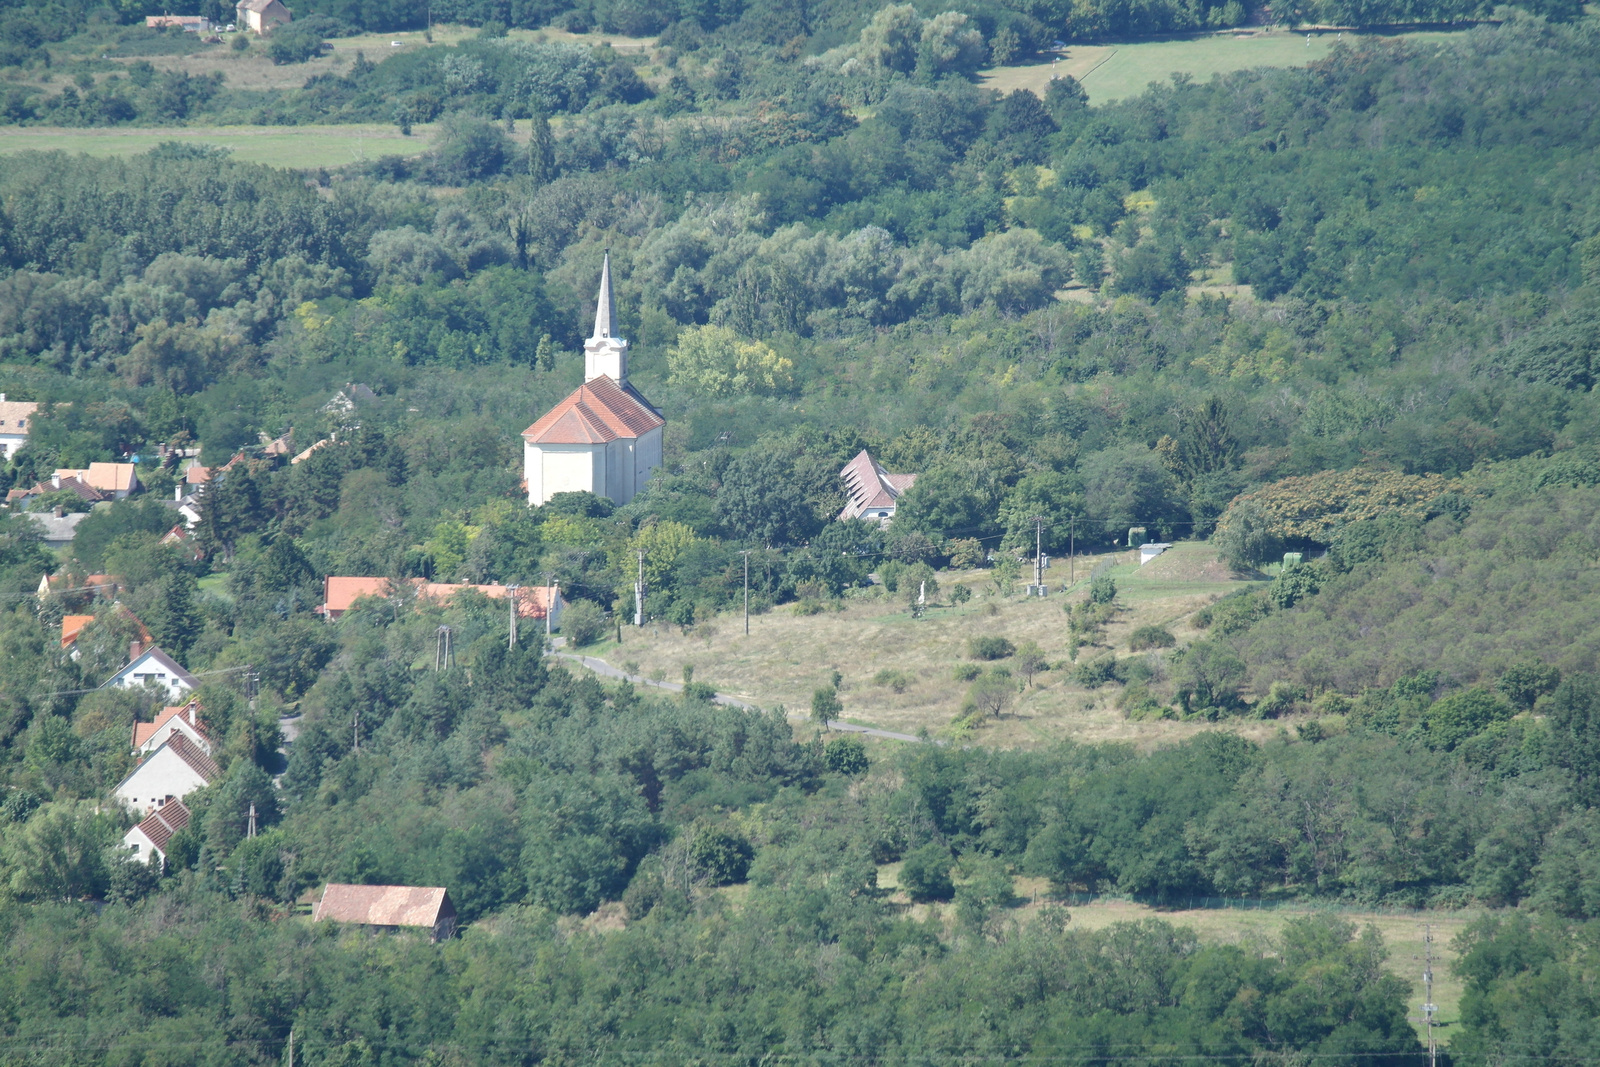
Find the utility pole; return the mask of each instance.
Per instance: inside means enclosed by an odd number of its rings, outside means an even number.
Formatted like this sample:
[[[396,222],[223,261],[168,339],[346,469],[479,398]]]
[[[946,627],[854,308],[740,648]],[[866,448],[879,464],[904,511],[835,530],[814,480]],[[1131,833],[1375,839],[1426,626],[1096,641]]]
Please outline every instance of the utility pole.
[[[256,808],[253,802],[249,805],[248,819],[247,838],[254,838],[257,834],[257,815]]]
[[[744,634],[749,636],[749,556],[751,549],[742,550],[743,562],[743,579],[744,585],[743,598]]]
[[[359,752],[359,706],[354,711],[353,730],[353,735],[352,752]]]
[[[517,592],[520,587],[512,584],[508,589],[508,650],[516,647],[518,636],[518,613]]]
[[[644,620],[645,583],[643,566],[644,562],[644,550],[638,550],[638,575],[635,587],[635,625],[642,628]]]
[[[1075,516],[1072,516],[1069,521],[1069,585],[1075,585]]]
[[[1043,577],[1042,534],[1043,516],[1035,515],[1032,520],[1036,525],[1035,581],[1028,589],[1029,595],[1042,597],[1046,595]]]
[[[436,661],[435,670],[440,671],[454,666],[453,645],[453,629],[447,625],[443,625],[438,628],[437,634]]]
[[[289,1033],[288,1048],[288,1067],[294,1067],[294,1031],[292,1027]]]
[[[1433,976],[1433,958],[1431,924],[1426,924],[1425,929],[1425,940],[1426,952],[1423,979],[1425,990],[1425,1002],[1422,1007],[1427,1034],[1427,1042],[1430,1067],[1437,1067],[1437,1046],[1434,1030],[1434,1022],[1437,1009],[1432,996]]]

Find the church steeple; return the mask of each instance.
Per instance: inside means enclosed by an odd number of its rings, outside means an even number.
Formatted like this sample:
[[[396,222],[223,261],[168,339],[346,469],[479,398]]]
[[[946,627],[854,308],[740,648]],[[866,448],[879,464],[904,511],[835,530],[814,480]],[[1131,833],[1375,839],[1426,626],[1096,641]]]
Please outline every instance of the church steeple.
[[[612,281],[609,260],[609,250],[606,250],[602,268],[593,334],[585,343],[585,382],[601,376],[611,377],[618,385],[626,385],[627,353],[628,342],[617,335]]]

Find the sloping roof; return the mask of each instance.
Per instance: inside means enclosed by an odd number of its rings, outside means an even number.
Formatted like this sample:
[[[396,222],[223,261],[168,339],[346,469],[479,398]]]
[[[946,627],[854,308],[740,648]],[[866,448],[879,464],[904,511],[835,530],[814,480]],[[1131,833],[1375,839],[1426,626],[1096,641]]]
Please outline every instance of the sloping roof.
[[[888,472],[863,449],[839,473],[846,487],[848,502],[838,517],[842,519],[857,518],[869,509],[893,507],[898,497],[916,481],[916,474],[893,474]]]
[[[154,660],[190,688],[198,688],[199,682],[160,648],[152,646],[135,657],[112,677],[111,682],[128,673],[131,668],[147,657]]]
[[[136,465],[131,463],[111,463],[97,462],[91,464],[82,478],[90,487],[103,492],[131,492],[137,484]]]
[[[38,404],[34,402],[9,401],[0,399],[0,434],[19,434],[26,435],[29,429],[27,422],[38,408]]]
[[[434,927],[443,918],[454,914],[444,887],[378,886],[335,884],[329,883],[314,911],[314,921],[331,921],[386,926]]]
[[[184,733],[174,731],[161,747],[170,749],[187,765],[208,784],[217,780],[221,775],[220,769],[210,756],[189,739]]]
[[[259,13],[267,11],[278,0],[241,0],[236,6],[236,10],[241,10]]]
[[[204,729],[198,718],[199,704],[197,699],[182,705],[164,707],[152,723],[135,722],[133,726],[133,748],[138,749],[153,736],[174,717],[180,717],[199,732],[205,734]]]
[[[184,481],[186,485],[201,485],[210,481],[212,476],[211,469],[197,464],[187,468],[184,473]]]
[[[628,385],[620,386],[609,377],[601,376],[584,383],[521,434],[527,442],[539,444],[583,444],[602,443],[621,438],[636,438],[664,424],[664,419],[638,392]]]
[[[72,644],[87,625],[95,620],[95,615],[65,615],[62,620],[60,644],[60,648],[66,648]]]
[[[164,856],[168,843],[175,834],[188,826],[191,816],[189,810],[178,800],[171,800],[164,805],[151,811],[136,827]]]
[[[42,537],[47,541],[70,541],[74,539],[76,526],[86,517],[88,513],[74,513],[57,516],[53,514],[29,513],[29,516],[40,529]]]
[[[387,597],[390,579],[382,577],[346,577],[328,576],[324,583],[324,603],[322,607],[325,612],[342,612],[348,610],[360,597]],[[444,601],[462,590],[473,589],[492,599],[503,599],[510,594],[510,587],[497,584],[480,585],[424,582],[420,579],[410,579],[410,583],[415,587],[419,596]],[[522,618],[544,618],[553,594],[553,587],[522,586],[517,588],[518,616]]]

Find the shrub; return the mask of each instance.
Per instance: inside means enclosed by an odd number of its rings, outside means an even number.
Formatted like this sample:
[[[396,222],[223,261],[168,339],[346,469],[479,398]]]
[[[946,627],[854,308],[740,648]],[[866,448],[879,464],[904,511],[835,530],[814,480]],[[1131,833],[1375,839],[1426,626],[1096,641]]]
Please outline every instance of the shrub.
[[[249,36],[244,32],[240,32],[234,36],[230,44],[231,49],[236,52],[242,52],[248,50],[251,46],[251,42]]]
[[[964,711],[975,710],[984,718],[995,718],[1002,717],[1014,699],[1017,691],[1008,671],[999,667],[976,680],[969,691]]]
[[[582,647],[593,643],[599,639],[605,628],[604,612],[595,604],[589,601],[578,600],[571,603],[561,614],[561,624],[560,629],[570,647]]]
[[[824,762],[829,771],[849,776],[864,774],[869,768],[869,761],[864,743],[859,739],[854,737],[843,737],[835,740],[827,745],[824,752]]]
[[[1098,604],[1109,604],[1116,598],[1117,588],[1114,580],[1108,575],[1101,575],[1092,578],[1089,595],[1091,602]]]
[[[986,561],[986,556],[981,542],[974,538],[958,539],[946,541],[945,549],[949,557],[949,567],[957,569],[969,569],[982,567]]]
[[[1129,648],[1133,651],[1174,647],[1177,639],[1164,627],[1157,625],[1146,625],[1135,629],[1129,636]]]
[[[950,900],[954,895],[954,887],[950,874],[953,861],[948,849],[936,843],[929,843],[907,854],[901,868],[899,880],[913,902],[920,902]]]
[[[1074,680],[1079,684],[1090,689],[1121,680],[1119,665],[1114,655],[1102,657],[1079,664],[1074,672]]]
[[[903,671],[888,668],[878,671],[873,680],[873,684],[891,689],[896,693],[903,693],[912,681],[911,677]]]
[[[956,665],[953,671],[953,675],[956,681],[967,682],[974,680],[982,673],[982,669],[975,664],[963,663]]]
[[[1277,606],[1284,609],[1290,608],[1299,601],[1320,592],[1322,584],[1322,570],[1314,564],[1286,565],[1269,588],[1268,595]]]
[[[684,702],[712,702],[716,696],[715,688],[707,683],[701,682],[689,682],[684,687],[682,695]]]
[[[1036,642],[1026,641],[1018,649],[1015,661],[1016,670],[1022,677],[1025,684],[1031,685],[1036,674],[1048,669],[1048,664],[1042,651]]]
[[[1495,687],[1521,710],[1531,709],[1539,697],[1554,691],[1561,679],[1560,671],[1555,667],[1537,662],[1527,662],[1512,666],[1503,673]]]
[[[952,603],[956,605],[963,605],[970,601],[972,597],[972,591],[968,586],[963,583],[957,583],[951,588],[950,598]]]
[[[752,845],[745,836],[729,828],[709,827],[697,831],[690,840],[687,852],[688,859],[699,877],[716,886],[732,884],[744,881],[754,852]]]
[[[843,710],[842,704],[838,699],[836,689],[831,686],[815,690],[811,702],[811,713],[813,721],[824,726],[829,720],[837,717]]]
[[[1012,642],[1001,636],[982,636],[969,639],[969,653],[972,658],[977,660],[992,661],[1007,658],[1013,655],[1016,650]]]

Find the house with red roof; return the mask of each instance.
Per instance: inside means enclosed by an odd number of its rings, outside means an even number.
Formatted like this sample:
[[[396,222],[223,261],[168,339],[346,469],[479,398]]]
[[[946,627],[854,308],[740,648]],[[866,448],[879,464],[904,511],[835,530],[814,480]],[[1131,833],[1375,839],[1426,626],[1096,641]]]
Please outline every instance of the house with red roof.
[[[448,939],[456,930],[456,912],[446,889],[439,887],[333,884],[325,885],[324,892],[313,913],[313,922],[338,922],[393,930],[403,927],[428,929],[434,941]]]
[[[221,777],[221,771],[210,755],[184,733],[173,731],[160,746],[143,758],[135,768],[112,792],[117,800],[135,814],[145,814],[162,809],[192,792],[216,781]]]
[[[894,516],[898,498],[916,482],[917,474],[896,474],[888,472],[863,449],[841,470],[840,475],[845,484],[847,503],[837,517],[839,521],[858,518],[877,521],[881,526],[887,526]]]
[[[530,505],[541,505],[559,492],[588,491],[623,505],[644,489],[651,472],[661,465],[664,418],[627,380],[627,341],[617,335],[608,252],[603,263],[593,335],[585,343],[585,380],[581,386],[523,432],[525,481]]]
[[[176,733],[181,733],[208,755],[214,752],[214,744],[206,731],[200,716],[202,709],[199,700],[191,700],[187,704],[165,707],[151,723],[135,722],[132,729],[132,749],[135,755],[152,753]]]
[[[172,837],[189,825],[191,814],[185,805],[177,799],[173,799],[147,814],[144,819],[123,836],[123,845],[132,850],[132,858],[141,863],[147,863],[152,854],[159,856],[164,864],[168,845]]]
[[[350,577],[330,576],[324,579],[324,600],[317,610],[330,619],[337,619],[363,597],[386,598],[391,594],[391,579],[380,577]],[[542,620],[550,613],[551,627],[558,627],[565,602],[556,586],[520,586],[515,588],[517,617],[527,620]],[[513,595],[513,587],[495,584],[479,585],[425,582],[421,579],[409,579],[419,598],[444,601],[463,590],[474,590],[491,599],[502,600]]]

